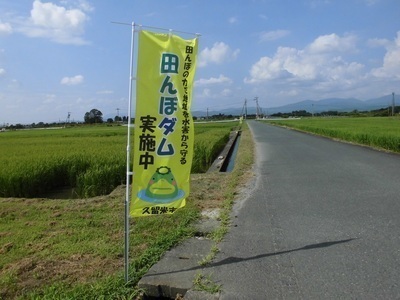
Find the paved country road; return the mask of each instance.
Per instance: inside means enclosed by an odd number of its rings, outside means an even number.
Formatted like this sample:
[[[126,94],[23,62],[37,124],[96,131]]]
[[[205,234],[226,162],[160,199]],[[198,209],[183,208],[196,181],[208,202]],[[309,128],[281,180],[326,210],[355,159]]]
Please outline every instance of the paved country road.
[[[220,246],[221,250],[211,267],[203,270],[216,283],[222,285],[221,299],[400,299],[400,155],[381,152],[367,148],[333,141],[328,139],[273,126],[261,122],[249,121],[256,145],[256,185],[245,200],[238,202],[234,209],[233,226]]]

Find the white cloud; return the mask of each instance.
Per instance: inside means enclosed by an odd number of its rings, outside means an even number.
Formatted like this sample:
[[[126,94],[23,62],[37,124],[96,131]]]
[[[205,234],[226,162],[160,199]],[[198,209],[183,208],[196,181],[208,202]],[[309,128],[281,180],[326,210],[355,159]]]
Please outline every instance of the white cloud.
[[[69,26],[73,28],[79,28],[86,19],[86,15],[82,11],[78,9],[74,9],[68,10],[65,8],[54,4],[49,2],[47,3],[43,3],[39,0],[35,0],[31,12],[31,19],[35,25],[42,26],[48,28],[56,28],[61,29]]]
[[[4,68],[0,68],[0,76],[4,75],[6,72]]]
[[[66,7],[68,6],[71,7],[77,7],[84,11],[89,12],[95,11],[94,10],[94,8],[88,1],[84,0],[61,0],[60,3],[61,4]]]
[[[10,24],[8,23],[4,23],[0,21],[0,36],[3,36],[11,34],[13,31],[13,30]]]
[[[196,98],[209,100],[211,99],[215,100],[211,107],[224,106],[224,104],[219,103],[221,99],[226,99],[232,96],[234,91],[227,87],[232,85],[233,81],[232,79],[221,74],[217,77],[211,77],[207,79],[202,78],[195,82],[196,92]]]
[[[79,7],[84,11],[90,12],[94,11],[94,7],[87,1],[83,0],[79,0],[78,4],[78,8]]]
[[[327,97],[346,97],[369,98],[379,95],[389,94],[399,85],[400,79],[400,30],[394,39],[390,40],[384,39],[368,39],[368,45],[372,47],[383,47],[386,51],[382,57],[381,65],[369,70],[368,66],[349,58],[358,53],[356,45],[357,38],[353,36],[346,36],[331,35],[319,37],[303,48],[278,47],[273,55],[261,57],[250,69],[249,76],[244,79],[245,83],[252,84],[253,94],[272,94],[276,96],[276,100],[285,101],[289,98],[316,99]]]
[[[212,46],[214,47],[210,48],[206,47],[205,49],[201,51],[199,58],[199,67],[203,67],[211,63],[217,64],[221,64],[227,61],[235,60],[240,52],[239,48],[233,51],[227,44],[226,44],[222,42],[217,42]]]
[[[353,52],[356,50],[355,43],[356,38],[352,36],[340,37],[335,34],[320,36],[309,45],[303,49],[299,49],[287,47],[279,47],[273,57],[261,57],[258,62],[251,67],[249,78],[245,78],[245,83],[254,83],[263,82],[271,80],[280,80],[293,82],[316,81],[328,81],[343,82],[352,77],[357,77],[364,66],[355,62],[347,62],[338,54],[348,51]]]
[[[84,79],[85,78],[81,75],[77,75],[73,77],[66,77],[62,78],[61,82],[60,83],[64,85],[77,85],[83,83]]]
[[[386,49],[386,53],[383,59],[383,63],[382,67],[371,70],[371,75],[376,77],[385,78],[395,78],[400,79],[400,30],[393,42],[386,41],[381,45],[384,45]]]
[[[287,30],[276,30],[274,31],[264,32],[260,33],[260,34],[259,38],[261,42],[264,42],[276,40],[284,37],[291,33]]]
[[[356,37],[353,35],[349,35],[342,37],[338,36],[337,34],[333,33],[334,34],[320,36],[309,45],[309,51],[315,53],[338,52],[347,52],[356,50]]]
[[[34,0],[30,14],[30,18],[25,22],[28,24],[20,24],[21,27],[18,30],[30,37],[37,37],[48,38],[58,43],[67,44],[74,44],[78,45],[87,44],[88,42],[83,39],[84,30],[84,26],[89,19],[82,8],[74,8],[68,9],[62,6],[59,6],[51,2],[43,3],[39,0]],[[88,3],[84,9],[89,10]],[[80,2],[80,6],[86,2]]]
[[[232,82],[233,81],[229,78],[221,74],[220,74],[218,78],[212,77],[208,79],[200,79],[195,82],[195,85],[198,86],[204,86],[218,84],[231,84]]]

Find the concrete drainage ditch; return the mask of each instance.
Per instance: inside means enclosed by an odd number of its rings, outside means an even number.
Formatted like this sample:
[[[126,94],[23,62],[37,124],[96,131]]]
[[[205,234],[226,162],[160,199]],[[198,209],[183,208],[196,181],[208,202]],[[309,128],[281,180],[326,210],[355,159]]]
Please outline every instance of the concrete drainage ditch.
[[[229,140],[228,142],[218,157],[213,163],[207,172],[217,172],[215,171],[224,172],[229,172],[233,170],[235,164],[235,160],[240,139],[241,132],[239,129],[238,131],[234,131],[230,133]]]
[[[200,291],[193,291],[193,278],[204,268],[199,264],[209,253],[215,241],[205,238],[207,234],[212,232],[220,226],[219,215],[221,210],[215,209],[213,210],[206,210],[202,212],[202,217],[196,226],[196,235],[174,248],[166,252],[160,261],[151,267],[149,271],[142,278],[137,285],[146,291],[145,299],[219,299],[219,294],[210,294]],[[229,172],[233,169],[241,133],[240,130],[231,133],[228,143],[209,169],[208,172]]]

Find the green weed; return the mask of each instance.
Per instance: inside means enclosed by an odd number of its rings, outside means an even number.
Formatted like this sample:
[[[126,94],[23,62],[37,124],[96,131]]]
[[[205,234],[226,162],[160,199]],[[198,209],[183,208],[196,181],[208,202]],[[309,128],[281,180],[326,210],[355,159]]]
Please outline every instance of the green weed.
[[[203,291],[213,294],[218,293],[221,289],[221,285],[217,284],[213,282],[210,275],[205,276],[205,275],[199,273],[198,275],[197,273],[193,282],[195,291],[196,290]]]

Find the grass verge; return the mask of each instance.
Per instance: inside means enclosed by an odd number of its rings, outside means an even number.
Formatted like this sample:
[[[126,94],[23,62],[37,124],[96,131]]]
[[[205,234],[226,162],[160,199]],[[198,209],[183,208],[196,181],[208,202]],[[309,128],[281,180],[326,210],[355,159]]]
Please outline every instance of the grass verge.
[[[198,263],[203,267],[212,262],[219,251],[219,242],[221,242],[227,232],[228,232],[231,220],[230,218],[233,204],[240,193],[240,189],[244,187],[244,186],[253,175],[251,168],[254,162],[254,143],[250,131],[247,126],[247,123],[243,127],[241,138],[233,172],[221,174],[218,184],[225,187],[223,190],[219,189],[215,190],[220,192],[220,198],[223,200],[219,202],[220,216],[219,214],[220,225],[209,237],[215,242],[208,255]],[[195,288],[208,292],[215,293],[221,290],[221,286],[216,290],[212,282],[205,279],[204,275],[198,274],[194,281],[195,283],[200,281],[200,283],[195,284]]]
[[[340,118],[307,118],[292,120],[272,120],[265,121],[275,125],[293,128],[297,130],[308,132],[331,138],[337,139],[371,147],[382,150],[400,153],[400,117],[342,117]]]

